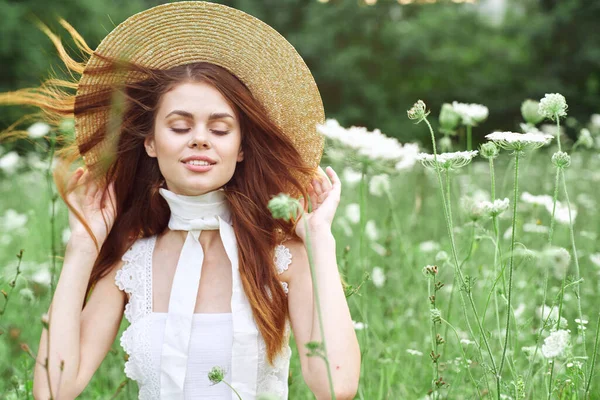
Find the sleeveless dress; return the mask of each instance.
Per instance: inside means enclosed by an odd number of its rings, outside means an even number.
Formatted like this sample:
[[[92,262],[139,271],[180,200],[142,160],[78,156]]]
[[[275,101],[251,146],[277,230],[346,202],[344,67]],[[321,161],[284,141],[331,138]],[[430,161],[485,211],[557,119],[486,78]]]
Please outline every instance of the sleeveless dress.
[[[118,288],[129,295],[129,300],[125,307],[124,316],[130,324],[120,337],[120,344],[128,356],[125,366],[125,375],[139,384],[139,400],[160,399],[160,365],[161,349],[165,327],[166,313],[152,312],[152,260],[157,234],[149,237],[137,239],[122,257],[124,264],[116,273],[115,282]],[[208,380],[208,371],[215,366],[224,367],[227,372],[223,380],[229,382],[232,352],[232,313],[195,313],[190,341],[188,365],[184,387],[184,399],[237,399],[237,395],[224,383],[213,385]],[[284,344],[282,352],[276,356],[272,366],[266,358],[266,346],[262,336],[258,335],[259,356],[257,368],[257,394],[272,394],[278,399],[288,399],[288,380],[291,349],[289,345],[290,327],[288,318],[285,325]],[[274,261],[279,274],[288,269],[291,262],[291,253],[285,245],[281,244],[275,247]],[[281,282],[284,292],[288,293],[287,283]]]

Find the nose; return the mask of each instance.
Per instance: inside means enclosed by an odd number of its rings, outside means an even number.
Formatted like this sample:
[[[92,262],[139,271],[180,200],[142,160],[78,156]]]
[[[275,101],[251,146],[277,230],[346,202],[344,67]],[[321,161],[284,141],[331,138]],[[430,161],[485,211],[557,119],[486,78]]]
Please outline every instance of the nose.
[[[192,134],[189,143],[189,147],[197,147],[199,146],[205,148],[210,148],[210,142],[208,133],[206,129],[201,127],[197,127],[199,128],[192,130]]]

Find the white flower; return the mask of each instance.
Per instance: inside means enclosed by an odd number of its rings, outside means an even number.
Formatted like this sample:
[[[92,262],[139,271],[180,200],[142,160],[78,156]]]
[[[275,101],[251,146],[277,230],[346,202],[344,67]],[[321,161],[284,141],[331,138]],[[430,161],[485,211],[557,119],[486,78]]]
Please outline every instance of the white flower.
[[[45,268],[41,269],[32,275],[31,280],[41,285],[50,285],[51,279],[51,274],[49,270]]]
[[[382,268],[380,267],[374,267],[371,274],[371,278],[373,283],[377,288],[381,288],[384,284],[386,280],[386,277]]]
[[[354,329],[357,330],[362,330],[368,327],[368,324],[363,324],[365,323],[361,322],[352,321],[354,326]]]
[[[4,171],[7,174],[11,174],[15,172],[18,167],[19,161],[20,161],[20,157],[16,151],[11,151],[0,158],[0,169]]]
[[[493,203],[488,201],[484,201],[479,204],[479,208],[483,209],[483,212],[491,216],[497,216],[508,209],[509,205],[509,201],[508,197],[503,199],[496,199]]]
[[[566,101],[565,97],[558,93],[554,93],[552,94],[545,94],[544,98],[540,100],[540,103],[538,109],[539,114],[552,120],[555,120],[556,117],[562,117],[567,115],[566,111],[568,107]]]
[[[590,120],[591,124],[596,127],[600,127],[600,114],[592,114]]]
[[[340,143],[344,146],[357,151],[359,155],[365,156],[371,159],[398,160],[402,158],[402,146],[398,140],[394,138],[385,136],[378,128],[371,132],[364,127],[359,127],[353,126],[347,129],[342,127],[336,119],[327,119],[324,124],[317,124],[317,131],[327,137]]]
[[[48,124],[41,122],[37,122],[33,124],[27,129],[29,138],[39,138],[45,136],[49,131],[50,133],[50,127]]]
[[[438,242],[432,241],[424,241],[426,242],[422,242],[419,244],[419,248],[421,252],[431,252],[439,250],[440,246]]]
[[[559,247],[552,247],[543,251],[543,255],[550,264],[552,266],[554,275],[558,279],[563,279],[567,272],[569,266],[571,262],[571,256],[569,252],[565,248]]]
[[[385,174],[379,174],[381,175],[376,175],[372,177],[369,183],[369,193],[375,196],[380,197],[384,195],[390,190],[390,182],[389,175]]]
[[[471,104],[461,103],[454,101],[452,104],[454,111],[460,115],[464,125],[469,125],[473,126],[486,120],[489,114],[488,108],[482,105],[478,104]]]
[[[414,349],[406,349],[406,352],[409,354],[416,356],[422,356],[423,354],[422,352]]]
[[[485,136],[487,139],[492,141],[499,146],[507,150],[522,151],[535,149],[541,147],[550,143],[553,138],[553,135],[538,133],[527,133],[505,132],[494,132]]]
[[[561,330],[563,329],[552,332],[545,340],[541,350],[544,357],[549,358],[554,358],[558,357],[562,355],[566,349],[569,343],[569,330]]]
[[[417,158],[425,167],[436,168],[436,167],[446,169],[456,169],[464,166],[470,163],[473,158],[478,154],[478,151],[461,151],[463,152],[442,153],[437,155],[437,163],[435,154],[419,153]]]
[[[342,175],[344,182],[350,185],[352,185],[360,181],[362,177],[362,173],[354,170],[349,167],[347,167],[343,169]]]
[[[26,214],[20,214],[13,209],[8,209],[5,213],[2,218],[2,224],[3,230],[8,231],[12,231],[23,227],[26,225],[28,218]]]
[[[368,238],[372,241],[374,241],[378,240],[379,236],[378,230],[376,224],[374,220],[370,220],[366,222],[365,227],[365,233]]]
[[[395,170],[402,171],[410,169],[414,166],[417,161],[417,156],[419,152],[419,145],[415,143],[405,143],[402,148],[402,154],[400,160],[395,165]]]
[[[360,221],[360,205],[356,203],[351,203],[353,204],[348,204],[346,207],[346,217],[351,223],[356,224]]]
[[[589,259],[590,257],[590,260],[595,266],[600,267],[600,253],[593,253],[595,254],[590,254]]]
[[[591,135],[591,132],[586,128],[582,128],[581,131],[576,143],[581,145],[589,149],[593,147],[594,145],[594,140]]]
[[[549,204],[551,208],[553,203],[553,199],[551,196],[547,195],[533,195],[527,192],[524,192],[521,196],[521,200],[528,204],[539,205],[546,207],[549,205],[547,204]]]
[[[550,228],[544,225],[539,225],[535,223],[525,223],[523,226],[523,230],[524,232],[533,233],[537,233],[544,234],[548,233],[549,229]]]
[[[570,225],[569,214],[569,209],[567,204],[564,204],[557,200],[556,205],[555,214],[554,216],[557,222],[566,225]],[[577,211],[574,205],[571,205],[571,218],[574,224],[577,215]],[[550,203],[545,205],[547,211],[552,215],[553,208],[553,204]]]

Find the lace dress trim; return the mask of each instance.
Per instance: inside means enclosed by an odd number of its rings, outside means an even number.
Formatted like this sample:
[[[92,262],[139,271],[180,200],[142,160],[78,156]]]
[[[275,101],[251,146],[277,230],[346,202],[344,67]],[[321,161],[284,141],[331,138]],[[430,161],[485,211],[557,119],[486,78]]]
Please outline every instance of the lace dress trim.
[[[140,400],[158,399],[160,395],[160,382],[159,377],[151,366],[150,336],[152,308],[152,258],[157,236],[138,239],[122,257],[124,263],[121,269],[116,272],[115,282],[118,288],[129,295],[129,300],[125,307],[125,317],[130,325],[123,333],[120,339],[120,344],[128,356],[125,366],[125,373],[127,377],[138,382]],[[269,364],[266,355],[266,344],[259,334],[259,354],[263,354],[258,360],[257,394],[270,394],[284,400],[288,400],[288,383],[289,365],[292,352],[289,344],[289,340],[291,332],[289,319],[286,319],[283,350],[273,359],[273,365]],[[279,275],[288,269],[292,259],[291,253],[287,247],[281,244],[275,247],[274,262]],[[286,294],[288,293],[288,283],[280,282]]]

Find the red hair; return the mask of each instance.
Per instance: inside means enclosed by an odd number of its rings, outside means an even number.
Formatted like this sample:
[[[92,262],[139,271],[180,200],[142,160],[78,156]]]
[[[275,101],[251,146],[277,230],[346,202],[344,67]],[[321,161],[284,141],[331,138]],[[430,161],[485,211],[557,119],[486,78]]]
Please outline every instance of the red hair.
[[[143,146],[145,138],[152,135],[155,116],[161,96],[176,85],[186,82],[202,82],[210,84],[222,94],[234,110],[240,122],[244,160],[237,164],[233,177],[224,187],[231,208],[232,220],[238,245],[240,275],[259,330],[266,343],[267,357],[271,364],[284,343],[284,328],[288,310],[286,296],[279,282],[273,259],[273,247],[285,236],[295,236],[293,223],[274,219],[267,208],[268,201],[276,194],[286,192],[307,197],[307,193],[301,182],[307,182],[316,169],[306,165],[288,137],[269,119],[265,110],[241,81],[227,70],[214,64],[201,62],[178,66],[165,70],[150,69],[133,63],[113,60],[94,53],[103,60],[103,66],[85,70],[86,74],[106,74],[124,67],[143,78],[135,82],[96,88],[84,96],[75,97],[73,90],[79,88],[76,82],[50,79],[37,88],[20,90],[0,95],[0,104],[34,105],[41,109],[49,123],[56,125],[65,117],[73,117],[112,109],[114,96],[117,92],[123,101],[115,146],[101,164],[89,166],[90,170],[99,171],[97,178],[103,188],[110,182],[114,182],[116,198],[116,217],[113,227],[101,247],[93,268],[87,290],[88,296],[98,279],[104,277],[136,239],[162,233],[167,227],[170,215],[169,206],[158,192],[163,180],[156,158],[148,157]],[[74,211],[66,199],[65,183],[71,173],[71,165],[106,141],[110,130],[109,121],[105,121],[99,129],[82,142],[66,144],[57,154],[62,161],[53,174],[59,193],[69,208]],[[44,27],[44,31],[53,41],[61,58],[70,71],[82,74],[87,60],[93,52],[78,33],[62,19],[61,24],[67,29],[86,58],[83,63],[76,62],[67,54],[57,36]]]

